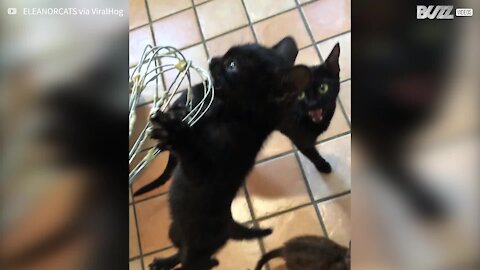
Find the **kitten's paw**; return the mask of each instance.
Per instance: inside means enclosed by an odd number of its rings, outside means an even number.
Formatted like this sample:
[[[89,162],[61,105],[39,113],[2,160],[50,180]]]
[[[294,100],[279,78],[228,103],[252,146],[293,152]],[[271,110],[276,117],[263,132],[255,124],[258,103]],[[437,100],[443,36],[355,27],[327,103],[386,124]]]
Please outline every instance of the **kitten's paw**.
[[[162,259],[157,259],[155,258],[153,262],[149,264],[149,269],[152,270],[171,270],[174,266],[171,265],[166,261]]]
[[[170,146],[174,140],[180,138],[182,132],[188,128],[188,125],[182,121],[188,112],[187,108],[182,106],[176,106],[163,113],[159,111],[150,116],[150,120],[152,124],[151,133],[151,138],[155,139],[160,141],[159,146]]]
[[[323,173],[330,173],[332,172],[332,168],[331,166],[327,161],[323,161],[323,162],[315,164],[316,167],[318,171],[322,172]]]

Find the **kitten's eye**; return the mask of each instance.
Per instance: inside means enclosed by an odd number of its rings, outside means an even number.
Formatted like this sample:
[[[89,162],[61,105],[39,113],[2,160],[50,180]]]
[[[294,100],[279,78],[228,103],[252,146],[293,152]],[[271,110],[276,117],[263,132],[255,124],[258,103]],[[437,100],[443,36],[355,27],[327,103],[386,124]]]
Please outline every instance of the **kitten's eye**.
[[[238,70],[237,64],[234,60],[230,60],[232,61],[227,62],[226,69],[227,71],[232,72],[237,72]]]
[[[328,84],[324,83],[322,83],[319,88],[319,90],[320,94],[324,94],[328,92],[329,88]]]
[[[298,97],[298,100],[303,100],[305,97],[305,92],[301,92]]]

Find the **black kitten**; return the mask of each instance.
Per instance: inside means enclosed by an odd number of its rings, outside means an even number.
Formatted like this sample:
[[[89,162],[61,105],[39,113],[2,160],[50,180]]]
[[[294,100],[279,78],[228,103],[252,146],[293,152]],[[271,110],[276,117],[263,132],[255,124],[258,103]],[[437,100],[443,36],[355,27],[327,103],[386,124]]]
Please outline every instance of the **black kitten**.
[[[256,45],[246,45],[231,48],[223,57],[212,59],[209,67],[214,81],[216,98],[209,110],[194,126],[190,127],[180,120],[187,114],[185,107],[176,106],[163,113],[159,112],[151,118],[153,126],[152,137],[160,141],[159,147],[170,149],[179,162],[174,174],[174,178],[169,193],[169,199],[172,223],[169,232],[170,238],[179,251],[176,255],[165,259],[156,259],[150,265],[150,270],[171,269],[181,262],[183,270],[197,270],[210,269],[219,264],[212,256],[230,239],[242,240],[266,236],[272,233],[271,229],[247,228],[233,220],[231,212],[231,203],[241,185],[254,164],[256,156],[264,141],[280,122],[291,104],[310,81],[310,72],[307,66],[291,67],[298,51],[293,38],[286,38],[271,49]]]
[[[324,237],[312,236],[300,236],[292,239],[286,242],[283,247],[271,251],[262,256],[254,270],[261,270],[264,264],[265,264],[272,259],[280,257],[284,259],[288,270],[350,270],[350,250]]]
[[[340,89],[339,76],[339,60],[340,48],[337,42],[330,54],[322,65],[310,68],[313,74],[312,80],[307,88],[299,97],[299,101],[294,104],[287,115],[279,126],[278,129],[289,138],[304,155],[309,158],[320,172],[328,173],[331,172],[331,166],[318,152],[314,146],[318,136],[328,128],[336,108],[336,100]]]
[[[318,136],[328,128],[336,107],[336,101],[339,91],[339,57],[340,49],[337,43],[324,63],[319,66],[310,67],[313,76],[311,81],[305,91],[301,93],[297,102],[294,102],[291,108],[277,128],[292,140],[300,151],[312,161],[319,171],[327,173],[331,172],[331,167],[328,162],[323,159],[315,148],[315,143]],[[173,171],[177,163],[174,156],[170,155],[165,170],[159,178],[144,186],[135,192],[134,196],[140,195],[152,190],[157,187],[162,185],[170,179]],[[184,103],[187,95],[183,95],[179,100]]]

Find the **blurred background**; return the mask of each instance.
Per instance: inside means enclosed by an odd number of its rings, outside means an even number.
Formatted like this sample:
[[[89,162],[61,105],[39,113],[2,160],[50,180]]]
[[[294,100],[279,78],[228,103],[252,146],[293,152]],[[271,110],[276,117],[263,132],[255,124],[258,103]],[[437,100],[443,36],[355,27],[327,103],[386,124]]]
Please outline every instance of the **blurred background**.
[[[1,209],[0,230],[0,269],[118,269],[127,267],[128,257],[128,215],[123,209],[129,198],[123,188],[127,183],[128,163],[126,159],[128,126],[128,98],[126,91],[128,84],[128,1],[7,1],[0,3],[0,46],[1,124],[0,147],[1,151],[0,186]],[[81,14],[82,10],[88,10],[90,14]],[[8,8],[16,8],[16,13]]]
[[[352,24],[355,29],[352,42],[352,73],[356,78],[352,85],[352,114],[356,115],[351,125],[355,135],[352,140],[352,191],[352,269],[479,269],[478,253],[479,247],[479,169],[479,87],[478,16],[468,17],[457,17],[452,20],[416,20],[416,5],[452,5],[456,8],[473,8],[474,12],[479,8],[478,1],[377,1],[361,0],[352,2]]]

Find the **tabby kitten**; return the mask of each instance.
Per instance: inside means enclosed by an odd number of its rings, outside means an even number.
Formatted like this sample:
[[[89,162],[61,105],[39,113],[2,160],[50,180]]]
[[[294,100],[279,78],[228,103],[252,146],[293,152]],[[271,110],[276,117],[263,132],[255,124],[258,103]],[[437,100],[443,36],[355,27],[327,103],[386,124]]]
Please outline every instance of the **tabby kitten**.
[[[288,270],[350,270],[350,249],[342,246],[325,237],[311,236],[300,236],[292,239],[286,242],[283,247],[271,251],[262,256],[254,270],[261,270],[262,268],[269,260],[280,257],[284,259]]]

